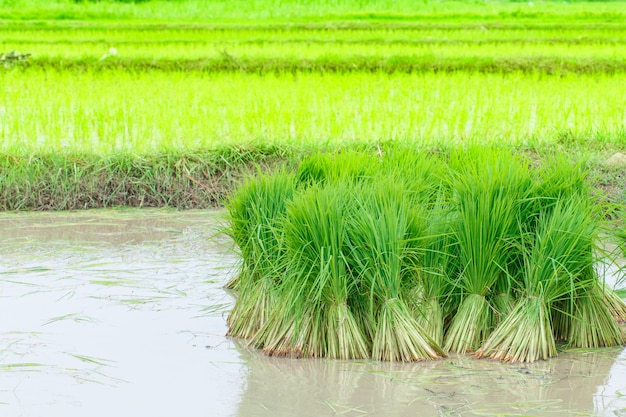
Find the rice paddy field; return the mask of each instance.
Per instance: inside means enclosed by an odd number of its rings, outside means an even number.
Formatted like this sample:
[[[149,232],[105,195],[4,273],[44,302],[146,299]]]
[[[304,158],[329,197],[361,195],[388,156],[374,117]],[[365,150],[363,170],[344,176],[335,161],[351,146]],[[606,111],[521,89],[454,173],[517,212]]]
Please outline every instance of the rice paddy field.
[[[0,414],[32,416],[105,415],[231,415],[240,417],[294,415],[623,415],[626,317],[624,206],[626,202],[626,3],[622,1],[272,0],[0,0],[0,209],[2,308],[12,319],[0,328]]]
[[[228,2],[166,1],[128,2],[85,2],[21,0],[1,2],[0,52],[4,53],[0,92],[0,165],[2,169],[3,209],[62,209],[136,204],[205,207],[221,203],[236,178],[257,161],[269,166],[284,160],[296,163],[306,153],[339,149],[399,146],[446,149],[475,144],[513,148],[545,155],[566,151],[576,159],[588,158],[593,169],[614,179],[620,175],[602,163],[626,144],[626,13],[621,2],[498,2],[494,3],[353,1],[345,2],[266,1],[248,2],[245,7],[229,7]],[[127,199],[112,191],[142,182],[148,190],[156,190],[162,178],[156,171],[175,179],[171,193],[188,194],[187,202],[145,197],[132,190]],[[40,197],[36,189],[50,176],[59,180]]]

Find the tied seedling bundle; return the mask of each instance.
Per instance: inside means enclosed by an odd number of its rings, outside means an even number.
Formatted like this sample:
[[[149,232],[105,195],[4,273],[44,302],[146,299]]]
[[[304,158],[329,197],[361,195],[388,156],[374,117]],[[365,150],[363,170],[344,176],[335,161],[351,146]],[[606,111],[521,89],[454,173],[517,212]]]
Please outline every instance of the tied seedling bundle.
[[[248,179],[232,196],[227,206],[230,224],[228,230],[241,254],[241,268],[229,285],[237,299],[228,320],[229,335],[249,340],[250,344],[272,356],[418,361],[441,358],[452,352],[513,362],[529,362],[557,355],[557,341],[571,347],[596,348],[624,344],[624,336],[618,324],[625,321],[626,304],[603,281],[598,272],[599,254],[607,255],[598,248],[602,205],[593,198],[580,168],[561,160],[535,169],[525,158],[501,151],[479,148],[440,155],[395,148],[385,153],[348,152],[312,155],[301,162],[295,174],[285,170]]]

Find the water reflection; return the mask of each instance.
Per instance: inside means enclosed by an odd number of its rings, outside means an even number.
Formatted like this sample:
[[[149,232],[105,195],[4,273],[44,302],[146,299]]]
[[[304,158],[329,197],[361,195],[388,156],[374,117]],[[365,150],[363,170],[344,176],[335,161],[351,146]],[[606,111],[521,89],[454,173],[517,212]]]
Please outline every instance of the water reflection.
[[[622,416],[626,416],[626,348],[619,355],[615,361],[610,365],[611,367],[609,374],[604,383],[598,386],[594,396],[594,402],[595,410],[601,415]]]
[[[0,415],[36,417],[108,416],[195,417],[233,415],[241,394],[244,366],[240,354],[224,336],[226,329],[224,317],[232,299],[221,288],[229,278],[234,258],[228,251],[228,243],[208,239],[216,232],[219,212],[127,211],[108,210],[76,213],[0,213],[0,232],[4,238],[0,250],[0,316],[4,318],[0,323]]]
[[[222,222],[224,212],[215,210],[179,211],[168,209],[151,209],[147,210],[131,209],[120,209],[118,210],[88,210],[69,212],[11,213],[0,213],[0,227],[4,244],[50,242],[81,243],[92,242],[96,244],[108,243],[121,244],[139,244],[145,242],[167,239],[175,235],[180,235],[188,228],[198,225],[205,226],[209,224],[214,227]],[[229,245],[226,240],[222,238],[217,241]]]
[[[351,416],[481,416],[522,415],[526,416],[583,415],[618,415],[626,406],[626,399],[619,396],[626,386],[626,355],[622,349],[609,349],[563,353],[553,360],[525,365],[511,365],[498,362],[460,357],[440,361],[409,364],[320,360],[304,360],[266,357],[238,343],[238,347],[246,359],[249,368],[247,385],[237,415],[241,417],[346,415]]]
[[[385,416],[564,415],[620,415],[626,407],[626,354],[620,349],[566,353],[550,361],[521,366],[461,358],[412,364],[268,358],[225,336],[225,317],[233,299],[222,289],[238,259],[230,252],[230,242],[225,238],[211,239],[219,228],[220,212],[116,211],[109,210],[71,213],[0,213],[0,317],[0,415],[33,417],[112,416],[188,417],[237,416]]]

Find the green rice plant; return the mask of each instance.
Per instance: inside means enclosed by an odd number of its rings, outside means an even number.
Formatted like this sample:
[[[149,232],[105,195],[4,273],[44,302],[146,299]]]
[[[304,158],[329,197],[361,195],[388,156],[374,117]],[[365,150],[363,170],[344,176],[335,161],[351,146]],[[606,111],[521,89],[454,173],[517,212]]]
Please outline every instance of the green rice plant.
[[[439,346],[443,346],[444,322],[450,311],[457,309],[456,300],[452,296],[453,280],[459,274],[457,246],[450,228],[450,220],[443,216],[431,215],[429,222],[430,226],[427,232],[428,240],[424,253],[419,277],[419,294],[414,299],[415,304],[414,311],[419,324],[424,330]]]
[[[353,306],[348,303],[357,288],[350,275],[346,261],[346,216],[350,211],[351,192],[349,183],[338,182],[322,186],[312,186],[289,205],[284,225],[287,258],[292,262],[286,276],[282,291],[285,307],[278,310],[275,322],[280,324],[279,338],[272,338],[271,330],[261,341],[267,354],[285,354],[293,356],[327,357],[341,359],[366,358],[370,356],[369,342],[354,313]]]
[[[189,23],[208,22],[258,22],[266,24],[278,21],[313,23],[324,19],[337,22],[370,20],[376,22],[434,21],[446,23],[463,22],[476,25],[476,21],[502,23],[528,23],[551,24],[556,22],[603,23],[607,21],[623,22],[624,12],[620,2],[575,2],[565,5],[555,2],[542,2],[523,4],[516,1],[505,1],[491,4],[487,6],[469,1],[452,1],[416,4],[413,0],[373,0],[365,2],[354,0],[339,2],[329,0],[311,1],[290,1],[267,0],[248,2],[237,8],[227,1],[214,1],[209,3],[199,0],[168,1],[164,0],[142,1],[97,1],[39,0],[4,0],[0,5],[0,18],[12,20],[26,20],[119,22],[148,21],[163,23],[172,21]]]
[[[467,153],[456,153],[451,164],[458,166],[453,185],[454,200],[458,211],[458,218],[453,228],[458,245],[461,272],[456,284],[461,294],[462,300],[458,310],[452,319],[445,336],[444,349],[448,351],[463,353],[477,350],[490,334],[497,320],[493,303],[494,289],[497,283],[506,282],[512,274],[507,270],[516,252],[515,230],[520,214],[520,202],[525,201],[531,193],[533,184],[527,170],[522,163],[501,152],[486,152],[482,150],[474,150]]]
[[[612,316],[617,323],[621,325],[626,323],[626,302],[616,293],[617,292],[604,283],[600,283],[603,292],[605,305],[607,306]]]
[[[535,193],[538,202],[537,213],[543,208],[551,206],[562,200],[567,200],[573,197],[583,197],[588,198],[591,194],[589,183],[587,179],[587,171],[584,167],[584,161],[573,162],[567,155],[556,155],[551,157],[541,164],[541,168],[536,170],[537,176],[537,185]]]
[[[0,29],[0,50],[28,51],[33,57],[27,66],[48,70],[79,72],[94,70],[185,72],[240,72],[269,74],[277,72],[372,72],[397,73],[436,72],[529,73],[562,74],[568,72],[591,74],[626,72],[626,62],[623,58],[626,45],[623,26],[600,21],[581,25],[577,18],[570,22],[521,26],[499,22],[472,25],[456,22],[443,25],[441,20],[427,21],[409,17],[376,22],[373,18],[336,24],[334,15],[330,21],[266,23],[268,22],[186,24],[169,22],[166,26],[149,22],[105,23],[47,22],[46,26],[20,21],[6,22]]]
[[[260,175],[254,179],[250,179],[232,196],[227,205],[230,223],[228,233],[240,250],[242,257],[242,266],[239,274],[228,286],[238,291],[236,302],[228,318],[229,335],[244,338],[251,338],[263,324],[274,307],[276,288],[282,280],[285,267],[284,263],[286,258],[282,225],[287,205],[293,198],[295,191],[295,183],[293,175],[282,171],[268,175]]]
[[[480,25],[472,24],[409,20],[379,22],[355,21],[332,25],[328,21],[308,22],[288,22],[269,24],[258,22],[242,23],[230,22],[189,25],[183,22],[168,22],[167,26],[142,22],[92,22],[48,21],[45,27],[28,21],[5,21],[0,28],[0,44],[6,45],[4,50],[12,49],[27,50],[34,47],[39,55],[47,51],[50,57],[70,59],[80,56],[102,57],[94,47],[116,46],[123,55],[154,58],[189,58],[206,57],[207,52],[215,53],[231,46],[249,46],[259,48],[288,44],[304,45],[371,45],[373,50],[383,45],[411,45],[415,47],[427,45],[438,47],[448,45],[455,47],[463,45],[469,48],[476,46],[524,46],[524,50],[517,49],[518,53],[531,51],[534,46],[558,45],[562,47],[596,45],[602,48],[622,45],[626,39],[626,27],[605,21],[599,21],[591,24],[572,21],[521,25],[501,22],[484,22]],[[562,52],[577,53],[564,47]],[[132,49],[121,49],[127,46]]]
[[[585,291],[579,291],[578,296],[574,300],[573,305],[572,314],[566,316],[566,321],[569,325],[567,339],[569,346],[579,348],[591,348],[608,347],[622,345],[626,340],[619,327],[616,319],[607,301],[607,295],[594,273],[595,282],[593,286]]]
[[[324,183],[337,181],[350,180],[358,182],[366,181],[374,176],[380,169],[380,158],[376,158],[370,153],[352,150],[346,150],[330,153],[318,152],[307,156],[299,162],[296,176],[298,183],[308,186],[318,183]]]
[[[512,362],[530,362],[556,355],[555,334],[564,333],[572,345],[582,345],[582,339],[604,337],[605,343],[613,343],[616,330],[605,321],[608,311],[602,311],[597,297],[580,298],[577,294],[593,292],[597,284],[597,277],[593,272],[593,253],[597,227],[589,200],[575,196],[567,200],[559,200],[552,209],[546,209],[541,213],[536,231],[521,231],[533,234],[532,245],[525,248],[523,291],[514,309],[498,326],[477,353],[477,357],[487,357]],[[605,314],[597,322],[589,320],[589,315],[595,313]],[[570,328],[553,330],[553,320],[561,326],[565,323]],[[552,318],[554,307],[557,315],[566,314],[571,320],[565,320],[561,317]],[[557,310],[561,307],[573,306],[569,311]]]
[[[392,146],[383,153],[380,176],[385,177],[391,177],[395,181],[403,184],[404,191],[413,205],[423,205],[430,210],[439,200],[440,204],[449,197],[449,188],[446,183],[448,168],[443,161],[443,158],[435,153],[403,146]]]
[[[31,37],[15,36],[16,28],[0,39],[0,50],[28,51],[32,57],[20,67],[74,71],[97,69],[180,71],[268,73],[302,71],[329,72],[442,72],[465,71],[491,73],[537,72],[551,74],[570,72],[589,74],[599,74],[626,71],[626,63],[622,55],[626,50],[626,41],[605,35],[591,41],[579,40],[573,49],[571,38],[568,42],[532,38],[532,34],[518,34],[518,40],[492,39],[486,41],[478,28],[463,31],[467,38],[459,38],[458,28],[431,30],[427,27],[409,28],[387,25],[386,33],[378,26],[325,29],[303,27],[296,31],[289,25],[274,27],[206,26],[192,29],[176,27],[164,29],[171,35],[166,40],[161,35],[150,37],[157,31],[164,31],[163,26],[156,29],[147,24],[121,29],[117,28],[97,27],[86,34],[87,39],[76,39],[72,26],[50,36],[50,30],[30,30]],[[569,34],[576,37],[587,33],[584,28]],[[428,36],[443,36],[446,40],[434,40]]]
[[[377,73],[321,74],[304,72],[267,74],[140,71],[112,70],[75,72],[32,69],[4,73],[0,87],[0,151],[15,155],[52,152],[87,152],[105,156],[121,152],[144,155],[159,152],[175,152],[236,147],[273,147],[303,152],[362,146],[376,147],[383,140],[403,146],[452,148],[469,143],[494,144],[505,146],[533,145],[542,148],[559,143],[566,131],[573,147],[607,143],[624,144],[626,131],[621,104],[626,92],[626,76],[618,74],[549,77],[535,74],[474,74],[465,72],[445,73],[393,74]]]
[[[382,181],[365,188],[360,192],[356,215],[352,217],[348,231],[350,246],[350,262],[353,274],[357,276],[369,300],[369,315],[373,323],[372,358],[380,360],[416,361],[444,357],[445,353],[420,325],[407,304],[406,295],[406,283],[416,275],[415,262],[410,260],[420,255],[414,251],[424,243],[418,243],[424,239],[425,217],[421,211],[410,205],[402,187],[387,181]]]

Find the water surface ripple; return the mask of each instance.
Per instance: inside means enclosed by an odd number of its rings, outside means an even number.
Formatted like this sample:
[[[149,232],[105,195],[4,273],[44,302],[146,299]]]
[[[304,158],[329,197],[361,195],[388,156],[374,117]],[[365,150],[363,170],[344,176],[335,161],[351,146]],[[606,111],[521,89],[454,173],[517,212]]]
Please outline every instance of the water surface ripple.
[[[434,362],[405,364],[368,361],[300,360],[264,357],[241,342],[226,338],[225,318],[233,299],[222,287],[232,275],[237,258],[228,239],[217,233],[224,214],[218,211],[100,210],[69,213],[0,213],[0,281],[0,415],[32,417],[114,416],[187,417],[233,416],[242,417],[313,416],[517,416],[626,415],[626,352],[621,348],[561,353],[557,359],[528,365],[512,365],[460,357]]]

